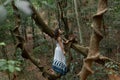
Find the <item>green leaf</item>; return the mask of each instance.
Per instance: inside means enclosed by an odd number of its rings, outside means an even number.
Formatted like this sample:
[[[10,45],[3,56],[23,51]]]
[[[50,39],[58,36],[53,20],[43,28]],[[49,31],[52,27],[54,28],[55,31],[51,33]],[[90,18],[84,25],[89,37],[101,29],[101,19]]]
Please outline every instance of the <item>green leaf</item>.
[[[1,46],[5,46],[6,44],[3,42],[0,43]]]
[[[14,65],[15,63],[15,61],[11,60],[10,61],[9,59],[8,64]]]
[[[0,67],[1,67],[7,63],[8,62],[4,59],[0,59]]]
[[[13,65],[8,65],[8,71],[12,73],[16,70],[15,69]]]
[[[108,74],[112,74],[114,73],[110,71],[109,73],[108,71]]]
[[[15,67],[16,72],[17,71],[21,71],[21,70],[19,67]]]

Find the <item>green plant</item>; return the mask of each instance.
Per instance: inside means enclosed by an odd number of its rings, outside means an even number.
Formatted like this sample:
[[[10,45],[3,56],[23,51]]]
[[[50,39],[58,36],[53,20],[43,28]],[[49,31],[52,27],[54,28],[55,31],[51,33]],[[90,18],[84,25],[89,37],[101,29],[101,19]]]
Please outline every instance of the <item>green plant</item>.
[[[4,42],[0,42],[0,46],[5,46],[6,44]]]
[[[0,59],[0,71],[7,71],[11,73],[15,72],[16,71],[21,71],[20,66],[21,63],[19,61],[9,60],[4,59]]]

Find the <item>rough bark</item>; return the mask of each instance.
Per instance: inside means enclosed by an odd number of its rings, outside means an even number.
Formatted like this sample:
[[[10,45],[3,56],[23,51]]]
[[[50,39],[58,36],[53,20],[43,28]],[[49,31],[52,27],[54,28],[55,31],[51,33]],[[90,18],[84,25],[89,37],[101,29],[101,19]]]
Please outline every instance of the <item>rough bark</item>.
[[[32,9],[34,13],[32,16],[33,19],[39,28],[40,29],[45,33],[47,34],[52,38],[54,38],[54,32],[53,31],[55,30],[53,30],[45,24],[45,23],[41,17],[38,12],[34,7],[33,5],[32,8]],[[88,53],[89,47],[81,46],[80,44],[76,43],[72,43],[71,45],[71,49],[72,48],[79,53],[85,56],[86,57]],[[115,62],[115,61],[111,59],[104,56],[100,55],[101,58],[95,61],[103,65],[106,63],[104,62],[111,62],[109,61]],[[118,64],[120,63],[115,63]],[[64,38],[64,40],[65,40],[65,39]]]
[[[69,33],[69,29],[68,20],[66,16],[68,15],[66,15],[67,11],[65,10],[64,10],[67,6],[67,0],[62,0],[60,1],[56,0],[57,4],[58,11],[58,15],[59,27],[61,28],[62,27],[61,24],[64,25],[65,35],[66,38],[68,38]]]
[[[115,74],[110,74],[109,76],[108,74],[109,80],[120,80],[120,76]]]
[[[33,13],[32,17],[34,20],[36,24],[36,26],[37,24],[40,29],[51,37],[53,38],[54,37],[54,33],[52,29],[47,26],[37,11],[34,7],[33,5],[32,8],[32,9],[34,13]]]
[[[86,59],[84,59],[84,63],[80,73],[77,75],[79,75],[81,79],[79,80],[86,80],[89,75],[95,72],[90,68],[92,68],[92,64],[94,61],[99,59],[100,58],[99,54],[100,56],[99,48],[99,44],[103,37],[102,33],[101,32],[102,29],[104,24],[102,24],[103,15],[107,10],[107,0],[99,0],[98,8],[97,15],[96,13],[93,17],[93,22],[92,26],[93,30],[91,37],[89,49],[88,54]]]
[[[71,49],[72,48],[76,51],[85,56],[87,56],[88,52],[88,48],[89,50],[89,55],[86,59],[85,62],[87,62],[90,67],[91,67],[93,61],[97,62],[98,63],[103,65],[104,67],[105,65],[105,63],[108,62],[113,62],[118,65],[120,65],[120,64],[111,59],[104,56],[100,55],[99,50],[99,43],[102,38],[102,35],[100,30],[102,26],[101,23],[102,18],[103,14],[103,13],[107,11],[106,5],[107,1],[105,0],[100,0],[100,2],[97,14],[93,16],[93,30],[94,30],[91,37],[91,41],[90,48],[82,46],[80,46],[80,45],[76,43],[72,43],[71,45]],[[53,38],[54,38],[53,30],[48,27],[44,22],[41,17],[38,13],[36,9],[32,6],[33,11],[34,13],[32,17],[40,29],[42,29],[43,33],[44,32]],[[93,72],[91,69],[91,68],[87,67],[89,68],[85,69],[85,73],[87,70],[89,74]],[[90,65],[89,63],[90,60]],[[84,78],[83,80],[85,80]],[[104,3],[101,3],[102,2]]]
[[[16,44],[16,51],[19,47],[21,49],[22,53],[22,55],[21,56],[26,59],[28,59],[42,71],[42,67],[41,67],[37,64],[41,62],[37,59],[31,56],[30,57],[30,53],[31,53],[29,49],[28,50],[29,45],[27,44],[30,44],[26,42],[28,41],[24,39],[25,38],[21,36],[20,33],[19,29],[21,26],[21,20],[19,12],[18,14],[18,9],[17,8],[14,4],[14,1],[12,1],[13,11],[14,9],[15,15],[14,13],[15,19],[15,27],[13,31],[13,35],[15,36],[17,41]]]
[[[93,22],[93,29],[94,31],[92,35],[91,40],[90,48],[82,46],[79,46],[81,45],[75,43],[71,43],[71,48],[75,49],[77,51],[81,54],[88,57],[86,59],[85,62],[87,62],[90,67],[86,68],[85,69],[85,74],[87,70],[88,73],[94,72],[91,69],[92,62],[95,61],[98,63],[102,64],[104,66],[106,62],[113,62],[118,65],[120,64],[118,63],[117,63],[114,61],[108,58],[101,55],[99,55],[99,51],[98,46],[99,46],[99,42],[102,38],[102,35],[99,29],[101,29],[101,21],[99,22],[99,17],[100,18],[100,20],[102,20],[102,18],[101,19],[100,16],[102,17],[103,14],[107,9],[103,10],[104,7],[105,9],[104,5],[105,7],[105,3],[103,3],[103,4],[98,10],[99,14],[98,12],[95,16],[94,14],[93,20],[94,24]],[[26,58],[30,60],[31,60],[32,64],[33,62],[43,73],[43,67],[39,67],[38,63],[37,63],[36,59],[32,58],[34,57],[31,57],[29,53],[31,53],[27,50],[27,46],[25,42],[24,38],[21,37],[19,32],[20,22],[20,16],[16,14],[16,26],[14,30],[14,35],[15,35],[17,39],[17,43],[18,43],[16,47],[16,48],[20,48],[22,50],[23,54],[25,57]],[[38,12],[37,11],[34,7],[33,5],[32,8],[32,9],[34,13],[33,13],[32,17],[35,22],[41,30],[47,34],[52,38],[54,38],[54,34],[52,29],[48,27],[42,19]],[[47,76],[49,80],[55,80],[60,77],[58,77],[50,75],[51,76]],[[17,10],[15,6],[13,4],[13,6],[15,9],[16,10]],[[99,0],[102,1],[106,2],[106,0]],[[98,21],[95,20],[97,19]],[[90,65],[89,63],[90,60]],[[88,54],[88,56],[86,55]],[[84,78],[83,80],[85,80]],[[89,48],[89,51],[88,50]],[[88,53],[89,52],[89,55]]]

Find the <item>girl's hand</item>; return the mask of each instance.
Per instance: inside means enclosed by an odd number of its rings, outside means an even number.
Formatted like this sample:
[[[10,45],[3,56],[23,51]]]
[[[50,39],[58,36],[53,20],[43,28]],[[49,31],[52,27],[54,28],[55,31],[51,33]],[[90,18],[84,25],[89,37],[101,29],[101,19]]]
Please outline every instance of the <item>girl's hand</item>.
[[[69,42],[69,40],[68,40],[64,42],[64,44],[68,44]]]
[[[68,43],[70,41],[68,40],[65,42]]]

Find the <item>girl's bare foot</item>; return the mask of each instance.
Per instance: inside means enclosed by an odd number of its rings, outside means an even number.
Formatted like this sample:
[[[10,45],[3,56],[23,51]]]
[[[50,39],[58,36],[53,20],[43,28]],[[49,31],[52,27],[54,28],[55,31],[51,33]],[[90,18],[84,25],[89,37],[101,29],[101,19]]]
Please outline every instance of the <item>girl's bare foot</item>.
[[[53,69],[49,69],[49,71],[52,75],[56,75],[55,71]]]

